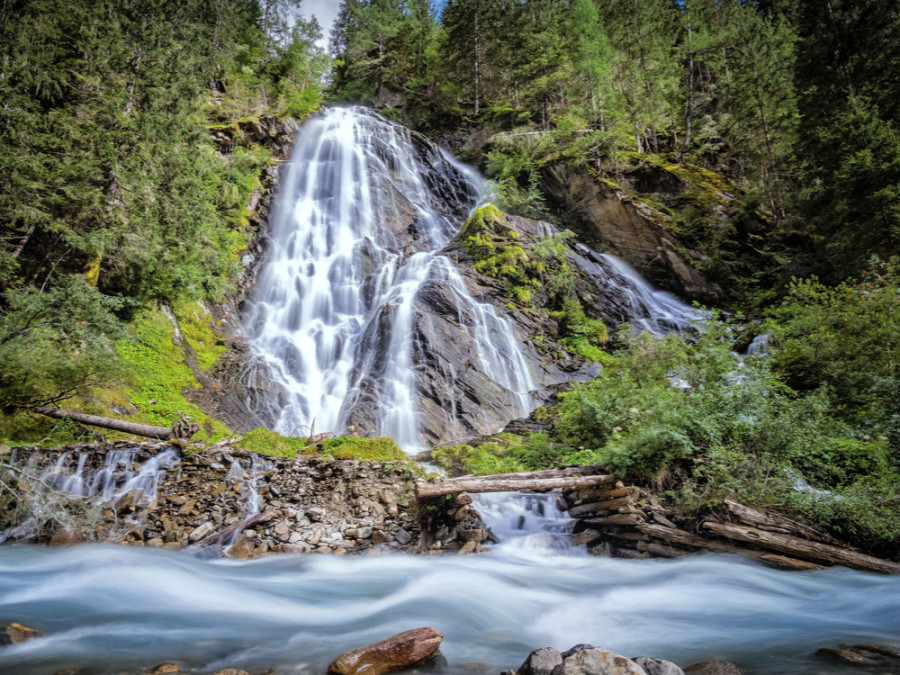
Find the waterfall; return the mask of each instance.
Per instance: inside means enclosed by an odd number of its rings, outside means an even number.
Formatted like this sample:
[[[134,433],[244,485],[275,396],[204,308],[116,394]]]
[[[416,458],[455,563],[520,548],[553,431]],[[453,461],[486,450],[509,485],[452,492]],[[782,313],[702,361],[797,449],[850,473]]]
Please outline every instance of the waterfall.
[[[304,125],[295,147],[279,199],[272,229],[269,260],[261,274],[247,324],[254,356],[267,364],[273,381],[283,390],[282,404],[273,412],[274,428],[284,435],[353,431],[392,437],[409,453],[422,448],[417,419],[417,357],[414,351],[413,328],[416,294],[429,281],[450,286],[460,312],[474,321],[467,328],[487,376],[518,399],[521,415],[531,411],[534,383],[509,320],[473,298],[452,263],[441,253],[477,203],[483,187],[474,173],[407,130],[362,107],[332,109]],[[352,417],[363,419],[362,430]]]
[[[549,553],[564,555],[587,555],[585,547],[573,548],[570,543],[572,529],[576,521],[558,506],[558,493],[489,493],[473,495],[473,504],[486,524],[498,539],[497,552],[508,554],[543,556]]]
[[[608,288],[621,306],[624,314],[623,318],[639,331],[644,331],[660,336],[673,332],[696,330],[698,323],[708,315],[705,311],[686,305],[670,294],[656,289],[624,261],[608,253],[601,254],[578,242],[573,261],[580,269],[597,282],[599,286]]]

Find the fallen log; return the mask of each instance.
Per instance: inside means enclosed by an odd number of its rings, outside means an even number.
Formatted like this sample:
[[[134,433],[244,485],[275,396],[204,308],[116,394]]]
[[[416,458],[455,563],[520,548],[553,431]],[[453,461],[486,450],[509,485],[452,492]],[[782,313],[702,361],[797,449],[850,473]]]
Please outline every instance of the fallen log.
[[[726,553],[735,553],[739,550],[732,544],[728,544],[694,534],[678,529],[673,529],[652,523],[639,523],[636,528],[641,532],[665,543],[691,547],[703,550]]]
[[[725,500],[726,505],[731,513],[740,520],[743,524],[763,530],[790,535],[834,545],[839,545],[838,541],[831,537],[810,527],[781,515],[765,513],[730,500]],[[850,547],[845,547],[852,550],[857,550]]]
[[[593,502],[569,508],[569,512],[572,517],[578,517],[587,514],[603,512],[616,511],[621,507],[630,505],[634,502],[630,495],[606,501]]]
[[[605,468],[599,465],[587,465],[585,466],[577,466],[558,469],[552,469],[521,473],[494,474],[487,476],[480,476],[480,477],[469,475],[459,477],[450,480],[473,479],[537,479],[552,478],[572,476],[588,476],[599,475]]]
[[[81,413],[41,406],[33,408],[34,412],[57,419],[69,419],[85,425],[100,427],[135,435],[162,440],[171,440],[175,435],[172,428],[159,427]],[[181,423],[176,423],[177,427]]]
[[[778,533],[765,531],[747,526],[709,521],[704,521],[703,527],[717,535],[730,539],[785,553],[791,556],[829,565],[842,565],[866,571],[871,571],[888,574],[900,573],[900,564],[837,547]]]
[[[593,485],[604,482],[614,482],[616,477],[606,475],[558,477],[554,478],[534,478],[527,474],[513,474],[516,478],[507,477],[485,476],[477,478],[458,478],[436,483],[421,481],[416,482],[417,499],[427,499],[464,492],[473,493],[522,491],[537,492],[569,487],[577,487]]]

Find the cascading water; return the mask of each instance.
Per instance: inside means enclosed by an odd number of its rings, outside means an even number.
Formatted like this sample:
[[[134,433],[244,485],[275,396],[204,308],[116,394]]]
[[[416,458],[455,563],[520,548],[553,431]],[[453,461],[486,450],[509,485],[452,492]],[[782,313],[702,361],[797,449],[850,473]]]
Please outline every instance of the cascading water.
[[[619,258],[607,253],[599,254],[580,242],[575,247],[577,251],[572,261],[584,272],[595,279],[599,285],[610,287],[610,294],[615,296],[623,310],[624,317],[635,329],[659,336],[669,333],[695,330],[706,314],[703,310],[686,305],[670,294],[654,288],[630,266]]]
[[[356,431],[393,437],[407,452],[421,449],[417,417],[416,357],[413,347],[413,322],[416,295],[428,281],[450,285],[457,303],[474,322],[468,328],[488,377],[520,399],[521,415],[531,410],[530,392],[535,386],[509,322],[492,308],[474,300],[450,261],[438,252],[451,239],[478,200],[481,186],[475,175],[438,151],[424,151],[410,131],[362,108],[335,108],[305,125],[295,147],[273,227],[269,261],[262,273],[249,323],[254,354],[268,365],[273,379],[284,391],[284,404],[271,415],[276,431],[289,435],[347,431],[352,416],[362,408],[373,407],[371,427]]]
[[[507,554],[539,555],[549,553],[555,555],[587,555],[585,547],[575,548],[570,546],[571,531],[576,521],[559,508],[557,493],[538,494],[530,493],[489,493],[473,495],[473,504],[498,541],[497,551]]]

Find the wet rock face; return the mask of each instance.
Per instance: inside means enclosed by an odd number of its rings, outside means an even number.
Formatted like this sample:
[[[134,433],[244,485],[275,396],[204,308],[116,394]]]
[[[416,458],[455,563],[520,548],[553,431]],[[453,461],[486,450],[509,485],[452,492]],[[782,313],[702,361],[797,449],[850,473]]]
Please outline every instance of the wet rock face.
[[[722,298],[721,289],[705,280],[682,254],[684,247],[659,220],[667,217],[644,206],[641,202],[626,199],[612,187],[598,181],[588,174],[562,163],[557,163],[545,168],[542,174],[542,186],[557,205],[571,212],[578,228],[602,242],[609,243],[621,257],[634,266],[651,281],[683,296],[707,302],[714,302]],[[677,189],[677,185],[656,185],[654,189]],[[641,175],[642,184],[646,187],[650,178]]]
[[[423,627],[397,634],[379,642],[342,654],[329,665],[328,671],[329,675],[381,675],[407,669],[424,663],[437,654],[444,636],[441,632],[432,627]]]

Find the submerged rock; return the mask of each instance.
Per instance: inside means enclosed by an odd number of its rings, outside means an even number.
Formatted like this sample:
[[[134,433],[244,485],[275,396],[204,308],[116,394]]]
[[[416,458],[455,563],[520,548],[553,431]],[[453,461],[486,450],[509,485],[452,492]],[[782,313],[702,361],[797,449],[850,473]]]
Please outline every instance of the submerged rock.
[[[842,645],[840,649],[830,648],[821,648],[814,653],[817,657],[861,665],[894,666],[900,666],[900,648],[883,645]]]
[[[433,627],[422,627],[394,635],[386,639],[340,655],[328,666],[328,672],[332,675],[381,675],[406,669],[423,663],[436,654],[444,637],[442,633]]]
[[[36,630],[17,623],[13,622],[0,626],[0,646],[5,645],[22,643],[43,635]]]

